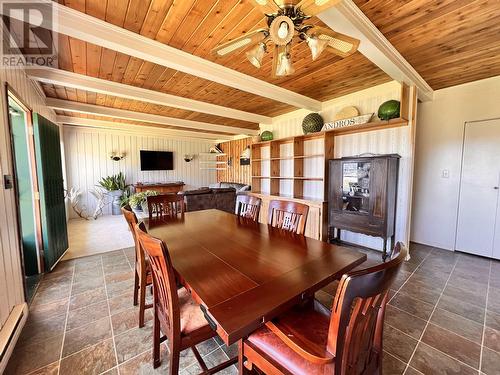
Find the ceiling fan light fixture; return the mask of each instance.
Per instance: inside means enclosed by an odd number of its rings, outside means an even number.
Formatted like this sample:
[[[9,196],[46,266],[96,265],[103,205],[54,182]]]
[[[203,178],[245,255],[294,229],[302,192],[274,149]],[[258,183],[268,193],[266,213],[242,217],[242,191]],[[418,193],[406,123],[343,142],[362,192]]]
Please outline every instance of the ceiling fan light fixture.
[[[264,55],[267,50],[266,45],[263,41],[246,53],[246,57],[250,62],[253,65],[257,68],[261,68]]]
[[[306,41],[311,51],[311,53],[313,61],[317,59],[326,48],[328,46],[329,42],[328,40],[322,39],[319,38],[314,35],[309,37],[306,33]]]
[[[285,22],[281,22],[281,23],[278,30],[278,35],[281,39],[285,39],[287,37],[289,28],[288,27],[288,23]]]
[[[276,76],[286,76],[291,75],[295,72],[295,68],[294,68],[292,63],[290,54],[287,52],[283,52],[278,56],[278,60],[276,72]]]

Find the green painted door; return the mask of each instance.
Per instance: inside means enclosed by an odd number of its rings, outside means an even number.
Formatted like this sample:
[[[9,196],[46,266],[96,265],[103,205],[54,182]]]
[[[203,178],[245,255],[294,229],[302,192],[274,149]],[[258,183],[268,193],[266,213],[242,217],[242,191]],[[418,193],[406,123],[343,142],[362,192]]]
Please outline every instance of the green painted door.
[[[39,274],[36,234],[33,194],[31,175],[28,141],[26,118],[26,114],[9,98],[11,134],[14,154],[16,185],[18,200],[19,204],[18,209],[19,220],[22,243],[23,259],[26,277]]]
[[[37,113],[33,113],[33,120],[38,179],[40,195],[40,202],[42,229],[42,236],[44,252],[45,270],[51,270],[67,249],[68,242],[66,216],[64,198],[64,190],[59,127]]]

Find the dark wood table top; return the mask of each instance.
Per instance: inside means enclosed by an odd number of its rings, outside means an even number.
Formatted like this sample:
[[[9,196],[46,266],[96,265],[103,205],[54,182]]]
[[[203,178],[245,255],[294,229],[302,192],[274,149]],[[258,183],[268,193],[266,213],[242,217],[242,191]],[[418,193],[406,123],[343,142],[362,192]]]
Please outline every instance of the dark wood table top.
[[[217,334],[229,345],[247,335],[263,324],[302,299],[305,294],[318,290],[366,260],[366,255],[355,250],[331,244],[280,230],[219,210],[205,210],[186,213],[183,219],[155,220],[144,220],[148,231],[153,236],[161,239],[166,243],[176,272],[197,301],[206,308],[209,321],[217,326]]]

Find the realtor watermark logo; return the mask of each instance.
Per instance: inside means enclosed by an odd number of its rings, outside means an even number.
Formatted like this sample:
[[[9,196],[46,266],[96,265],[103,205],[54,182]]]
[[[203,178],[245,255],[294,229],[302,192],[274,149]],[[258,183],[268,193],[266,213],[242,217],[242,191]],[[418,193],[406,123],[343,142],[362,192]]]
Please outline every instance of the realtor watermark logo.
[[[57,44],[56,9],[50,0],[0,0],[0,11],[3,16],[3,23],[1,32],[2,40],[2,46],[0,60],[0,64],[2,68],[14,68],[36,66],[57,67],[57,52],[56,48]]]

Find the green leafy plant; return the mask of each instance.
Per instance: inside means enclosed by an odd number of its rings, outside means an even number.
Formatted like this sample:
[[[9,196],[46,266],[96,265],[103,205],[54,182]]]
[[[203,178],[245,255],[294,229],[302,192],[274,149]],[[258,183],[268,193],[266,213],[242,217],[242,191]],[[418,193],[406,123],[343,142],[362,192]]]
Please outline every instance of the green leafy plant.
[[[123,207],[129,204],[130,198],[132,194],[129,186],[128,186],[123,190],[123,194],[120,198],[120,206]]]
[[[99,186],[100,186],[106,190],[111,192],[112,191],[121,190],[123,191],[128,188],[128,184],[127,186],[126,181],[125,175],[121,172],[117,174],[105,177],[104,177],[98,182]]]
[[[145,205],[148,196],[154,196],[159,195],[157,191],[148,190],[143,192],[133,194],[129,199],[128,202],[130,206],[135,208],[139,207],[143,207]]]

